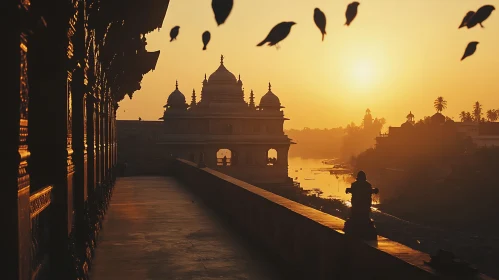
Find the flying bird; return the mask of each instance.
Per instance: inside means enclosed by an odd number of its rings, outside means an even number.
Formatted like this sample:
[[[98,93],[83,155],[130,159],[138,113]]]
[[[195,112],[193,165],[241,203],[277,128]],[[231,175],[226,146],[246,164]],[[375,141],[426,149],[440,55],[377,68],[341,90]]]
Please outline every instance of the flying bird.
[[[205,31],[202,35],[203,46],[203,50],[206,50],[207,48],[207,46],[210,41],[211,37],[211,35],[209,31]]]
[[[478,24],[483,28],[484,28],[483,24],[482,24],[491,14],[495,9],[495,7],[491,5],[484,5],[478,9],[468,22],[467,25],[468,28],[472,28]]]
[[[464,18],[463,19],[458,29],[463,28],[463,27],[467,26],[468,23],[475,13],[474,11],[468,11]]]
[[[346,18],[346,22],[345,25],[349,26],[355,18],[357,15],[358,9],[358,5],[359,7],[360,3],[355,1],[355,2],[350,3],[347,7],[346,13],[345,14]]]
[[[211,39],[211,35],[210,31],[206,30],[208,31],[203,32],[202,38],[203,40],[203,51],[205,51],[207,46]]]
[[[171,37],[170,42],[171,42],[176,39],[179,33],[179,30],[180,26],[176,26],[172,28],[170,32],[170,39]]]
[[[233,0],[212,0],[212,7],[215,17],[215,19],[218,25],[224,24],[229,15],[233,7]]]
[[[318,8],[315,8],[314,11],[314,21],[317,27],[318,27],[322,34],[322,42],[324,39],[325,34],[326,36],[326,17],[324,13]]]
[[[290,21],[286,22],[282,22],[273,27],[265,39],[258,44],[257,46],[261,46],[267,43],[268,43],[268,46],[273,46],[277,44],[288,36],[291,30],[291,27],[297,23]]]
[[[461,59],[461,61],[470,56],[474,54],[477,48],[477,45],[480,43],[476,41],[471,41],[467,46],[464,54]]]

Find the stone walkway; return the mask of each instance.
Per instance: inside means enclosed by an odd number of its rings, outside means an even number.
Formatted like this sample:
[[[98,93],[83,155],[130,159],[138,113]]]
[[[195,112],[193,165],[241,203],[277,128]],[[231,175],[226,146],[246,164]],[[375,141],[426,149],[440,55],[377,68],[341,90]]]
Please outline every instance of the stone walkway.
[[[233,232],[213,213],[182,186],[176,179],[169,177],[126,177],[118,179],[98,242],[94,261],[90,273],[90,280],[129,280],[226,279],[254,279],[258,280],[281,279],[272,266],[266,263],[258,252],[251,250],[248,244]]]

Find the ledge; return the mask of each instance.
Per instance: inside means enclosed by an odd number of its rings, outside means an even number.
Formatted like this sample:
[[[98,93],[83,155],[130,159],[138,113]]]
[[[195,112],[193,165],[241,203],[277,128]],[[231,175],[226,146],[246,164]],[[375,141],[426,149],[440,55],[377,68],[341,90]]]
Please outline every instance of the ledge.
[[[209,168],[198,168],[196,164],[182,159],[177,159],[174,166],[176,176],[185,181],[188,186],[215,208],[224,214],[229,222],[266,248],[269,253],[277,256],[293,270],[298,279],[446,279],[455,279],[447,275],[443,275],[423,263],[430,260],[429,255],[378,235],[377,241],[370,242],[354,239],[344,234],[342,230],[345,221],[341,219],[277,195]],[[479,274],[472,279],[494,279],[482,274]]]

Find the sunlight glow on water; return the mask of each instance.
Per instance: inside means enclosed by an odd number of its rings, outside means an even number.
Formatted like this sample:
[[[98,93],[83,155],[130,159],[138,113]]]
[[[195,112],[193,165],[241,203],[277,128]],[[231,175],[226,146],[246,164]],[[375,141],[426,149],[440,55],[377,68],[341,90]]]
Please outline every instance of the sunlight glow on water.
[[[302,188],[306,190],[310,190],[319,189],[322,193],[321,197],[328,198],[340,199],[349,207],[351,207],[351,194],[345,194],[346,188],[349,188],[356,179],[350,174],[330,174],[329,170],[334,167],[331,165],[325,164],[319,159],[306,159],[299,157],[291,157],[288,159],[289,167],[288,172],[290,177],[295,181],[299,182]],[[379,200],[378,196],[373,196],[373,205],[379,204]],[[372,207],[373,212],[379,209]]]

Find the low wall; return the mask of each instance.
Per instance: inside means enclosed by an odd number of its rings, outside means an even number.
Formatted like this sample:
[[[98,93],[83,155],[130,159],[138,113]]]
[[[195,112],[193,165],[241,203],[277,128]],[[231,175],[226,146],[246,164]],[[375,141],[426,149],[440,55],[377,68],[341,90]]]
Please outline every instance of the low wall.
[[[438,275],[432,268],[424,265],[424,261],[429,261],[430,257],[426,254],[380,236],[376,242],[366,242],[353,239],[342,232],[344,221],[338,218],[292,201],[226,175],[208,168],[199,168],[193,163],[178,159],[173,165],[175,176],[183,181],[208,204],[223,215],[233,225],[259,244],[271,255],[277,256],[291,273],[294,279],[360,279],[364,280],[375,279],[457,279],[454,277]],[[492,279],[480,274],[475,279]]]

